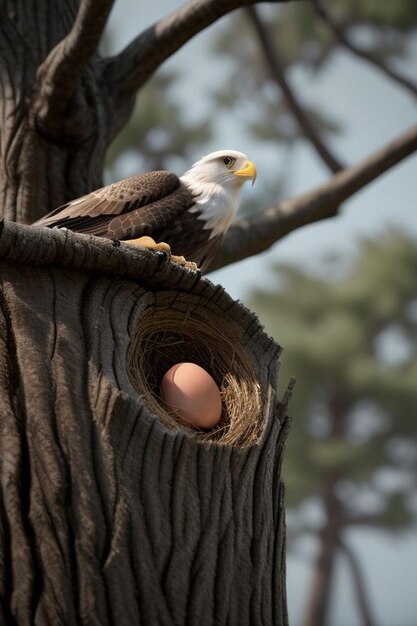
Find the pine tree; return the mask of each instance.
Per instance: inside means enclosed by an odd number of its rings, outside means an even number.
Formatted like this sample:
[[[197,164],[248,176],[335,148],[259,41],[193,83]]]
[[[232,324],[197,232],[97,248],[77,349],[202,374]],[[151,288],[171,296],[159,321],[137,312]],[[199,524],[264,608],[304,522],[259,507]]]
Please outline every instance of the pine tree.
[[[379,242],[365,242],[354,265],[344,279],[332,280],[313,276],[292,266],[275,266],[276,290],[258,291],[251,297],[251,305],[259,312],[269,331],[285,348],[280,380],[285,384],[291,375],[297,379],[292,409],[293,421],[284,466],[287,488],[287,503],[291,512],[293,534],[314,533],[319,543],[310,595],[305,610],[304,626],[324,626],[329,607],[329,594],[336,554],[343,553],[351,567],[363,624],[373,623],[356,556],[347,542],[346,531],[354,527],[372,526],[389,531],[402,531],[413,521],[411,498],[417,492],[417,359],[417,286],[415,278],[417,263],[417,243],[401,234],[385,236]],[[325,521],[319,527],[305,520],[306,503],[319,503]],[[374,507],[368,509],[370,496]]]

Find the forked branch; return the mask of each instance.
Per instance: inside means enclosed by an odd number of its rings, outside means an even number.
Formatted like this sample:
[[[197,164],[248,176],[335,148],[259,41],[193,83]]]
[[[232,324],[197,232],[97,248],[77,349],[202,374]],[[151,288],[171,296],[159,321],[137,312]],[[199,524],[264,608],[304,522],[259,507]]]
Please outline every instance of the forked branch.
[[[355,553],[345,541],[339,540],[339,547],[346,558],[351,571],[358,607],[361,616],[362,626],[375,626],[375,622],[373,618],[368,597],[366,591],[364,578],[360,566],[359,562]]]
[[[361,162],[338,173],[326,183],[307,193],[280,202],[276,205],[266,209],[247,218],[237,221],[229,230],[210,270],[214,270],[267,250],[276,242],[291,232],[305,225],[335,216],[341,203],[408,156],[417,151],[417,125],[406,132]]]
[[[163,62],[194,36],[225,15],[239,8],[260,2],[261,0],[193,0],[151,26],[132,41],[127,47],[114,57],[108,60],[105,69],[106,76],[111,83],[116,95],[122,98],[131,98]],[[267,2],[284,3],[290,0],[263,0]]]
[[[273,42],[267,28],[255,7],[247,7],[245,10],[248,18],[253,28],[271,78],[275,82],[282,93],[290,111],[295,118],[306,139],[311,143],[321,159],[333,174],[343,169],[343,166],[326,145],[318,132],[311,123],[298,100],[285,75],[284,65],[282,61],[277,47]]]
[[[82,71],[96,50],[102,34],[114,0],[82,0],[73,26],[68,35],[55,46],[38,69],[35,91],[36,95],[33,104],[33,108],[38,125],[43,129],[52,132],[61,128],[63,117],[67,112],[75,92],[78,81]],[[87,126],[83,117],[83,127]]]
[[[355,55],[376,67],[380,71],[406,89],[415,97],[417,96],[417,84],[407,77],[404,76],[399,72],[390,67],[384,62],[355,44],[350,39],[343,29],[335,20],[327,9],[317,0],[310,0],[316,12],[323,20],[331,31],[335,39],[343,46]]]

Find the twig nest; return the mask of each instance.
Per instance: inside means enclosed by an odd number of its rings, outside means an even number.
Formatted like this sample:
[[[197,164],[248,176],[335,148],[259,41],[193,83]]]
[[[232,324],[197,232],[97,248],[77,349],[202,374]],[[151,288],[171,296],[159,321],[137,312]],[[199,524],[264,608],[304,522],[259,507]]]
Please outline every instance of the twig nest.
[[[220,390],[211,375],[204,369],[195,363],[183,362],[173,366],[163,375],[161,383],[161,397],[167,406],[171,410],[184,422],[192,427],[204,430],[212,428],[219,423],[222,413],[222,404]]]
[[[151,409],[167,427],[186,432],[201,441],[212,441],[222,445],[245,447],[257,443],[262,432],[263,422],[263,405],[259,381],[255,373],[251,353],[247,345],[247,338],[239,324],[222,313],[218,314],[213,303],[188,296],[183,306],[180,293],[152,297],[152,306],[142,311],[134,331],[127,358],[127,367],[131,381]],[[162,382],[165,375],[179,364],[192,364],[204,371],[214,384],[217,399],[212,403],[220,408],[221,416],[214,424],[214,416],[202,425],[197,425],[195,419],[183,418],[176,409],[179,402],[168,403],[163,399]],[[191,382],[192,386],[191,392],[195,394],[195,383]],[[187,375],[186,385],[193,379]],[[218,393],[222,399],[219,404]],[[217,408],[214,414],[217,420]]]

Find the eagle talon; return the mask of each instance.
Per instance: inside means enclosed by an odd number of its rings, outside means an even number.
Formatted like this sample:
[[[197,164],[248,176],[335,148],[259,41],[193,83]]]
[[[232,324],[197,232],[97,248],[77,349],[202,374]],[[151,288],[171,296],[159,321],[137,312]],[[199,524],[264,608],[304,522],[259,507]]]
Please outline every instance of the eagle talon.
[[[195,262],[187,261],[185,265],[186,268],[197,273],[201,273],[201,270]]]
[[[169,259],[168,259],[166,254],[162,251],[155,251],[155,255],[157,262],[157,270],[164,270],[169,262]]]
[[[195,262],[189,261],[183,256],[176,256],[172,255],[171,257],[171,261],[181,266],[191,270],[194,271],[200,271],[197,264]]]
[[[166,251],[162,250],[154,250],[155,253],[158,258],[167,263],[168,262],[169,262],[171,257],[170,256]]]

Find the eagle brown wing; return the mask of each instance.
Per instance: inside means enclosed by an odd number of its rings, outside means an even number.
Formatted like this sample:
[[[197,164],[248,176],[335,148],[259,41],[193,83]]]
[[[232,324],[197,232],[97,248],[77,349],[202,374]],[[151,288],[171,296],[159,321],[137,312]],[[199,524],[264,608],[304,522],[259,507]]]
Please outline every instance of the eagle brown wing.
[[[165,229],[169,223],[195,204],[195,198],[189,189],[183,185],[175,174],[167,171],[154,171],[129,178],[102,188],[68,203],[56,209],[35,224],[42,226],[55,227],[66,227],[74,231],[112,238],[129,239],[151,234],[156,231]]]
[[[208,266],[215,253],[222,238],[221,236],[210,238],[211,230],[206,227],[206,223],[200,211],[188,211],[196,204],[196,198],[187,186],[173,173],[164,171],[155,171],[131,177],[95,191],[58,208],[37,222],[39,226],[64,227],[79,232],[115,239],[126,240],[138,238],[147,234],[159,242],[163,241],[170,244],[173,255],[183,256],[197,263],[202,270]]]

